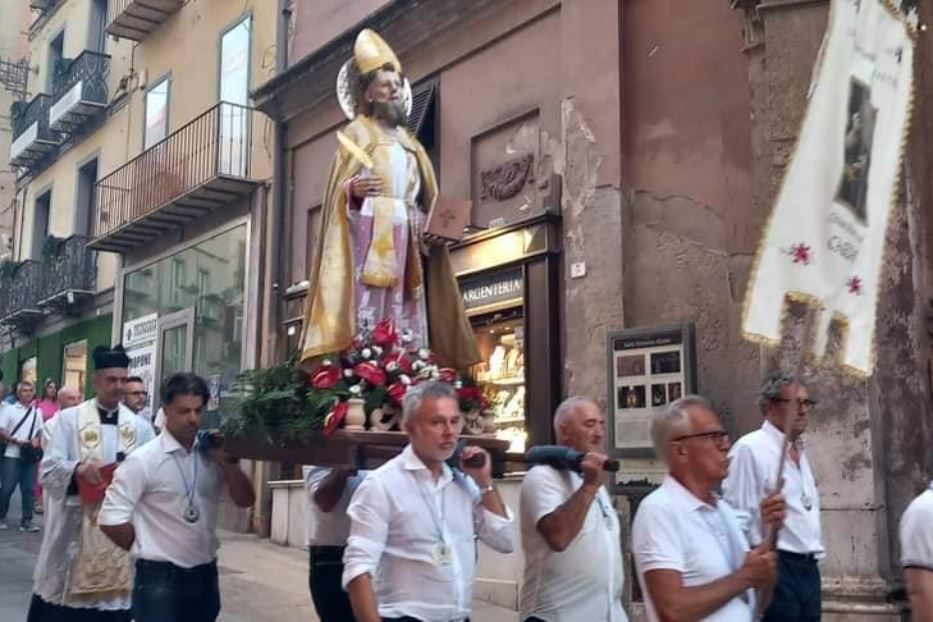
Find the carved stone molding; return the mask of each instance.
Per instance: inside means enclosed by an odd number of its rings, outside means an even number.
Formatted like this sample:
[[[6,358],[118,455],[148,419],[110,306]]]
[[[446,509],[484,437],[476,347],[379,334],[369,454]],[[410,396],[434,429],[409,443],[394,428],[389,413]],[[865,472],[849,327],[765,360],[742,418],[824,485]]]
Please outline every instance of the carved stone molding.
[[[480,172],[480,201],[486,201],[491,200],[504,201],[512,198],[519,194],[525,185],[534,181],[534,154],[529,153],[508,161],[494,168]]]

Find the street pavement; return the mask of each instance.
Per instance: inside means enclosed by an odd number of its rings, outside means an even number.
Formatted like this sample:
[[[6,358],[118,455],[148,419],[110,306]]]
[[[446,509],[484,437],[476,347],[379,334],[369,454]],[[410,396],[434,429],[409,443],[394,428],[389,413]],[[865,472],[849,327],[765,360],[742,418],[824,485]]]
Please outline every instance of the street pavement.
[[[311,604],[307,582],[307,554],[301,550],[280,546],[249,534],[222,532],[219,561],[222,607],[220,622],[319,622]],[[33,569],[43,533],[25,533],[18,530],[20,511],[19,491],[17,490],[8,515],[12,528],[0,532],[0,619],[4,622],[20,622],[25,620],[31,594]],[[511,610],[475,601],[471,622],[518,622],[518,613]],[[36,516],[36,524],[42,526],[42,516]]]

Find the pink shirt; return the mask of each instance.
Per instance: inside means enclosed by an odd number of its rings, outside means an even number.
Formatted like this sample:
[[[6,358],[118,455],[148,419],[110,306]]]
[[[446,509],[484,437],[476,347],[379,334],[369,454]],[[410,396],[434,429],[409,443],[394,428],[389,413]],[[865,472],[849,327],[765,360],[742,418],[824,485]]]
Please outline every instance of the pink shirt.
[[[42,413],[43,421],[47,421],[57,413],[59,409],[57,402],[43,399],[38,401],[36,405]]]

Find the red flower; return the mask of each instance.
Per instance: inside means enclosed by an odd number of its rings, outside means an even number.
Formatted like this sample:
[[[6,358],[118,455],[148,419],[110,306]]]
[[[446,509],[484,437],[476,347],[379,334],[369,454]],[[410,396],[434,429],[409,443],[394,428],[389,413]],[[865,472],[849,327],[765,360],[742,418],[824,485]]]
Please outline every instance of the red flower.
[[[389,386],[387,390],[388,395],[392,400],[398,404],[401,404],[403,398],[407,391],[407,387],[402,382],[398,381]]]
[[[406,353],[401,350],[393,350],[384,355],[382,359],[382,363],[385,368],[390,363],[395,362],[398,366],[400,371],[406,374],[410,374],[412,370],[412,362]]]
[[[317,389],[327,389],[331,388],[340,380],[341,372],[339,366],[331,364],[332,365],[322,365],[313,371],[310,378],[310,382],[313,387]]]
[[[348,411],[348,402],[337,402],[332,410],[325,418],[323,431],[325,435],[329,435],[342,425]]]
[[[439,380],[448,383],[454,383],[457,378],[457,371],[452,368],[446,367],[440,369],[438,373],[439,375]]]
[[[847,281],[848,289],[849,293],[854,294],[860,296],[862,293],[862,288],[863,284],[859,276],[853,276]]]
[[[381,320],[376,326],[372,335],[372,339],[375,344],[383,347],[392,346],[398,343],[399,336],[393,324],[390,320]]]
[[[386,374],[375,362],[367,361],[356,365],[353,370],[355,375],[375,386],[381,386],[385,384],[386,380]]]

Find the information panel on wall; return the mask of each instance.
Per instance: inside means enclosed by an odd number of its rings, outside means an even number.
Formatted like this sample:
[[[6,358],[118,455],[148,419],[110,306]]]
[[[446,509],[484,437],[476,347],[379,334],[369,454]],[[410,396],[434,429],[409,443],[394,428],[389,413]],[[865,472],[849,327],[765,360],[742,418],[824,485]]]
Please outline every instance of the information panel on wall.
[[[147,398],[146,407],[152,408],[155,387],[154,379],[156,354],[157,350],[158,313],[152,313],[123,324],[123,337],[122,342],[130,359],[130,365],[128,371],[128,376],[138,376],[142,379],[148,394]]]
[[[608,336],[609,411],[612,415],[609,428],[611,454],[618,457],[652,457],[653,452],[650,428],[653,415],[681,396],[695,392],[695,334],[693,323],[630,329],[611,332]]]

